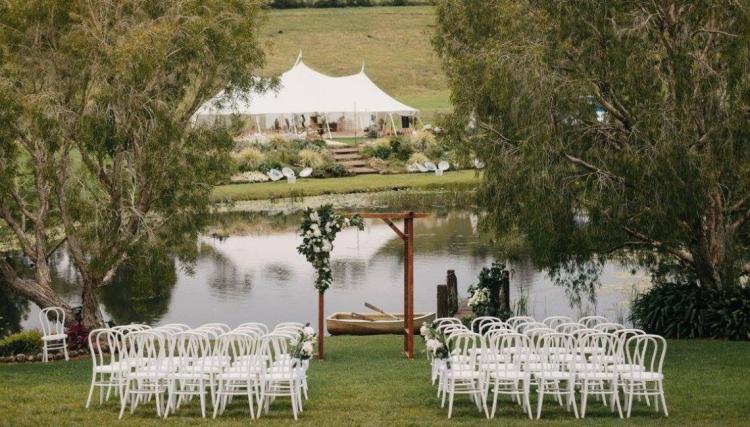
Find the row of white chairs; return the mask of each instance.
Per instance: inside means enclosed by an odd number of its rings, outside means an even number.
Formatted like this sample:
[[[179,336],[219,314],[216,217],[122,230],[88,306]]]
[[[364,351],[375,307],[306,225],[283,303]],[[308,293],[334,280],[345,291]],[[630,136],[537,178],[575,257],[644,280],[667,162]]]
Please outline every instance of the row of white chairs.
[[[291,322],[279,324],[272,330],[262,323],[253,322],[243,324],[233,329],[223,323],[209,323],[196,328],[183,324],[172,324],[155,327],[141,324],[133,324],[93,330],[88,337],[93,364],[91,385],[85,407],[90,406],[94,390],[98,387],[100,404],[113,393],[120,396],[120,419],[129,403],[131,414],[142,403],[154,400],[157,416],[166,417],[197,396],[200,402],[201,416],[206,417],[207,399],[211,401],[214,418],[223,413],[234,397],[246,397],[251,419],[260,416],[264,409],[268,413],[271,401],[278,397],[289,397],[295,420],[302,411],[303,396],[308,399],[307,372],[308,360],[298,360],[292,352],[303,335],[304,324]]]
[[[432,358],[432,382],[437,384],[442,408],[448,399],[448,418],[452,416],[453,402],[455,394],[468,394],[479,410],[484,412],[487,418],[494,418],[498,403],[498,395],[509,395],[533,418],[530,400],[531,385],[536,387],[537,397],[536,417],[540,419],[545,395],[553,395],[559,403],[579,418],[576,392],[581,393],[580,417],[585,417],[589,396],[595,396],[623,418],[620,396],[621,391],[626,399],[626,416],[630,417],[634,398],[644,399],[649,406],[653,396],[655,409],[668,415],[663,386],[663,364],[667,346],[664,337],[646,334],[643,330],[628,328],[601,317],[582,318],[575,322],[564,316],[557,316],[538,322],[530,317],[515,317],[505,321],[492,317],[475,318],[468,329],[458,318],[437,318],[433,325],[446,336],[451,352],[447,359]],[[487,402],[491,395],[492,407]]]

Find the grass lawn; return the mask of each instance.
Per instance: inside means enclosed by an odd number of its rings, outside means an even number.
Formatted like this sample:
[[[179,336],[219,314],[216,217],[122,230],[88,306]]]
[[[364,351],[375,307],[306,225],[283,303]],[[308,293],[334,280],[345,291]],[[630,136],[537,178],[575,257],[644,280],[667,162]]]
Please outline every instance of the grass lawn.
[[[362,175],[349,177],[318,179],[302,179],[293,184],[288,184],[286,180],[275,182],[224,185],[215,187],[212,198],[216,201],[232,200],[233,201],[271,199],[286,197],[301,197],[318,195],[384,191],[384,190],[408,188],[433,189],[459,186],[469,188],[475,186],[479,181],[477,173],[473,170],[447,172],[442,177],[429,173],[421,173],[386,175]]]
[[[305,63],[318,71],[336,76],[358,73],[364,60],[366,73],[378,85],[388,93],[403,102],[424,111],[423,119],[428,120],[431,112],[450,109],[449,93],[445,77],[440,68],[439,60],[430,43],[434,27],[434,14],[432,6],[416,6],[412,7],[377,7],[273,10],[261,34],[269,44],[267,48],[267,66],[264,72],[270,75],[284,72],[293,65],[301,48]]]
[[[409,362],[400,357],[401,336],[335,337],[328,340],[326,362],[312,361],[309,373],[311,399],[307,401],[299,422],[294,424],[287,399],[275,402],[269,414],[255,421],[255,425],[500,425],[747,425],[750,409],[747,398],[750,394],[750,343],[711,341],[670,341],[665,368],[666,380],[665,387],[670,416],[665,418],[656,414],[643,404],[634,404],[633,418],[628,421],[621,420],[597,403],[591,403],[586,419],[578,420],[551,401],[544,408],[542,421],[531,421],[524,417],[519,407],[503,397],[495,420],[485,420],[464,395],[457,399],[453,418],[447,421],[447,410],[440,408],[434,389],[429,383],[429,367],[418,344],[419,355],[415,361]],[[94,405],[88,411],[83,408],[90,378],[90,360],[84,359],[70,362],[0,366],[0,425],[26,426],[53,425],[238,425],[250,423],[245,400],[235,401],[223,416],[215,420],[201,420],[197,402],[188,405],[165,421],[156,419],[153,405],[140,405],[134,416],[127,414],[121,424],[117,420],[117,398],[102,406]]]

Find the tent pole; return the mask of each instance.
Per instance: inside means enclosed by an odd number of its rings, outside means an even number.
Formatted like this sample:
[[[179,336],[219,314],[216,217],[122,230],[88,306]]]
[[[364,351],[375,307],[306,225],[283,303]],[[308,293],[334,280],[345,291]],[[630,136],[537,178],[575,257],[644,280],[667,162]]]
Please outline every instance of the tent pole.
[[[329,140],[330,139],[332,139],[332,135],[330,129],[329,123],[327,115],[324,115],[326,128]]]
[[[262,132],[261,127],[259,121],[258,115],[256,115],[255,117],[256,127],[257,125],[257,130],[260,135],[263,135],[263,130]]]
[[[357,144],[357,136],[358,122],[357,105],[355,101],[354,106],[354,137],[355,147]]]
[[[397,132],[394,120],[392,114],[393,113],[388,113],[391,121],[393,132],[393,136],[397,136]]]

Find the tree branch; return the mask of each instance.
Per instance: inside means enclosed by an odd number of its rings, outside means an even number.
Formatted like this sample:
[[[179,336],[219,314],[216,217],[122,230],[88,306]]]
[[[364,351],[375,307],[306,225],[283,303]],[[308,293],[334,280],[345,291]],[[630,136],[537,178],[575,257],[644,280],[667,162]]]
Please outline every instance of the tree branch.
[[[644,234],[623,225],[621,227],[626,233],[655,248],[661,250],[674,256],[681,260],[684,263],[692,265],[694,264],[694,258],[690,253],[684,250],[671,248],[662,242],[650,238]]]

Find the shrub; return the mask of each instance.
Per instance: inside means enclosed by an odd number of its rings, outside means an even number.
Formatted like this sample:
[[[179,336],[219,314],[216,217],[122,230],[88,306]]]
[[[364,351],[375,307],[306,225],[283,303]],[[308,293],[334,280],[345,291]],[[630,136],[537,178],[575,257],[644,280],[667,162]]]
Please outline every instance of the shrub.
[[[258,170],[262,163],[266,160],[266,156],[261,151],[256,148],[246,148],[233,155],[235,161],[241,171],[251,171]]]
[[[470,285],[468,290],[470,297],[468,302],[475,316],[493,316],[498,317],[504,320],[510,317],[512,313],[504,311],[499,298],[503,281],[507,279],[509,273],[504,263],[493,263],[490,268],[483,268],[479,274],[478,283]]]
[[[404,161],[408,160],[414,151],[411,146],[409,140],[401,137],[397,137],[390,140],[390,147],[392,154],[397,160]]]
[[[652,288],[637,297],[633,303],[630,319],[634,325],[650,333],[661,335],[667,338],[725,338],[735,340],[750,340],[750,286],[725,290],[706,289],[694,283],[658,283]]]
[[[429,159],[429,158],[422,153],[413,153],[409,158],[407,162],[407,164],[411,164],[420,163],[422,164],[430,160]]]
[[[320,152],[310,149],[304,149],[299,151],[298,155],[299,159],[299,164],[303,166],[310,167],[314,169],[321,168],[325,166],[327,162],[324,156]]]
[[[6,337],[0,341],[0,356],[10,356],[18,354],[35,355],[42,351],[42,341],[40,332],[35,330],[30,330],[13,334]]]
[[[348,176],[349,172],[344,165],[334,162],[330,162],[325,164],[322,168],[314,169],[312,176],[317,177],[337,177]]]
[[[430,132],[421,130],[413,133],[411,137],[411,144],[415,151],[425,151],[431,146],[436,144],[436,140],[435,136]]]
[[[282,149],[286,146],[288,142],[284,137],[277,135],[276,135],[271,138],[267,141],[267,146],[272,149]]]
[[[363,150],[363,154],[370,157],[376,157],[384,160],[389,158],[391,154],[391,144],[389,139],[385,138],[380,138],[366,145]]]
[[[80,323],[76,323],[69,327],[66,331],[68,336],[67,341],[69,351],[70,350],[76,350],[88,348],[88,338],[90,330]]]

